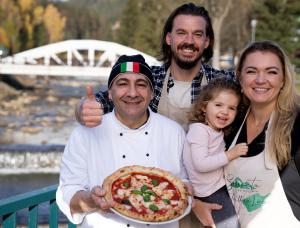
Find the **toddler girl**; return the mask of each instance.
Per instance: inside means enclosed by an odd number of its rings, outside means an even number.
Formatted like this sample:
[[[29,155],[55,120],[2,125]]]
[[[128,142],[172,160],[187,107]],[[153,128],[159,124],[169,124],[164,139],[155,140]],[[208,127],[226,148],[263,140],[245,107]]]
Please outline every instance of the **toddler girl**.
[[[184,164],[187,170],[188,175],[194,190],[194,198],[199,199],[205,202],[221,204],[223,209],[212,211],[212,215],[217,228],[231,228],[240,227],[235,211],[234,207],[228,194],[225,183],[223,168],[227,163],[234,159],[247,153],[248,148],[246,143],[241,143],[237,145],[229,151],[225,151],[224,134],[227,134],[230,129],[230,125],[234,120],[237,114],[239,105],[241,98],[241,90],[238,84],[226,77],[219,77],[210,81],[210,83],[202,88],[198,98],[194,106],[190,116],[190,124],[185,143],[183,155]]]

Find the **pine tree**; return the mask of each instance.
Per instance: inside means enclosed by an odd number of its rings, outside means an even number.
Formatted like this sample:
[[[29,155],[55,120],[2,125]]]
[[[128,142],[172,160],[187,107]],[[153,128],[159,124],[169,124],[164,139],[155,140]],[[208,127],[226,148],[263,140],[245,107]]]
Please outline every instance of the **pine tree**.
[[[168,15],[167,8],[165,1],[148,0],[144,2],[141,9],[144,13],[140,20],[139,28],[137,32],[136,37],[134,44],[134,47],[140,49],[149,54],[153,56],[158,56],[160,44],[160,39],[166,15]]]
[[[140,19],[141,15],[140,14],[141,6],[142,2],[138,0],[129,0],[126,5],[125,5],[121,14],[120,25],[120,29],[119,29],[117,41],[124,45],[132,47],[136,38],[136,33],[139,27]]]
[[[299,22],[297,19],[300,13],[300,1],[296,0],[267,0],[262,3],[254,4],[254,11],[257,21],[256,40],[272,40],[276,42],[283,48],[290,58],[291,61],[295,64],[300,64],[300,60],[295,58],[297,53],[300,49],[300,34],[296,32],[299,27]]]

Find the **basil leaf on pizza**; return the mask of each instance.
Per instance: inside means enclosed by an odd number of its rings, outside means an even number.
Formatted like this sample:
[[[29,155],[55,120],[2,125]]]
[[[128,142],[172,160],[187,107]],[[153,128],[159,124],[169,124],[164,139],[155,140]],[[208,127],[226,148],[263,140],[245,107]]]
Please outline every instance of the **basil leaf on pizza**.
[[[107,193],[104,197],[108,200],[113,199],[116,203],[114,209],[120,213],[131,218],[143,221],[152,222],[159,222],[171,220],[183,214],[188,205],[188,194],[182,181],[168,172],[158,168],[138,166],[127,166],[118,170],[106,178],[103,183],[103,187]]]

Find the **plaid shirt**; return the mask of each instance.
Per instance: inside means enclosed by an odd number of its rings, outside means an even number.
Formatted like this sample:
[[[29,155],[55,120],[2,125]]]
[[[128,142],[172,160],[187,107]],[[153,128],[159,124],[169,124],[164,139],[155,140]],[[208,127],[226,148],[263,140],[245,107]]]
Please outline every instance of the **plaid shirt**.
[[[192,82],[191,97],[191,103],[194,103],[200,93],[202,77],[205,75],[208,83],[212,78],[223,75],[227,76],[233,79],[234,77],[234,71],[217,70],[213,68],[207,64],[203,64],[199,71],[199,72]],[[162,91],[164,82],[166,75],[167,69],[165,65],[160,66],[152,66],[151,70],[154,78],[154,97],[150,103],[150,107],[153,112],[157,112],[158,106]],[[102,103],[104,112],[105,113],[112,111],[113,107],[114,107],[112,101],[109,100],[108,95],[108,91],[101,91],[96,94],[96,100],[101,103]],[[174,82],[172,76],[170,75],[167,86],[167,91],[174,86]]]

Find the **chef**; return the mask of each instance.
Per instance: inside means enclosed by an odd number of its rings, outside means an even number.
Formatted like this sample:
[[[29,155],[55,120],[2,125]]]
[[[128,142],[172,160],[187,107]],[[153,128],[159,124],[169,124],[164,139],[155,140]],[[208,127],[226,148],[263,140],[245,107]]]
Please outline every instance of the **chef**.
[[[105,201],[103,197],[106,193],[101,187],[104,179],[119,168],[130,165],[138,165],[156,167],[169,171],[175,176],[185,179],[186,175],[182,163],[182,151],[185,133],[181,126],[174,121],[151,111],[148,106],[153,95],[153,87],[154,81],[151,70],[141,55],[128,56],[122,55],[113,67],[108,80],[109,97],[114,104],[113,112],[103,115],[102,125],[92,128],[79,126],[72,132],[64,151],[61,163],[59,186],[56,194],[58,206],[70,221],[83,227],[107,227],[111,228],[130,227],[146,227],[175,228],[179,226],[177,221],[162,225],[152,224],[142,224],[122,217],[113,213],[107,213],[109,208],[113,206],[115,202]]]

